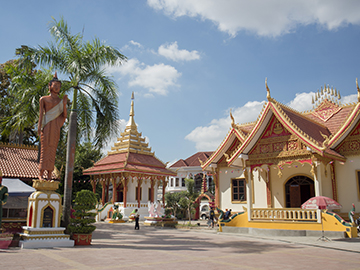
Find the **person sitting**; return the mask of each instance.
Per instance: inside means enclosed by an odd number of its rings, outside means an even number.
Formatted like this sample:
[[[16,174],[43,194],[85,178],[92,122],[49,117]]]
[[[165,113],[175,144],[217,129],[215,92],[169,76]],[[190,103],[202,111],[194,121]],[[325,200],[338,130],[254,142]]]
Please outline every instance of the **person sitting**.
[[[231,209],[227,210],[224,216],[225,221],[226,220],[230,218],[231,216]]]

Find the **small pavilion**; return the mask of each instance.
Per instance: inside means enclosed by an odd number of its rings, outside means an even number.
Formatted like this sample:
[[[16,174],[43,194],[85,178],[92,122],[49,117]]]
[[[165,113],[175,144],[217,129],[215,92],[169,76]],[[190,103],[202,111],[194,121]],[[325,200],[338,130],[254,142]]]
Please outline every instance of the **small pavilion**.
[[[142,136],[138,131],[134,118],[134,94],[132,94],[130,117],[127,125],[124,131],[114,144],[106,157],[95,163],[93,167],[84,170],[84,175],[90,175],[90,181],[95,192],[97,183],[102,186],[102,200],[103,212],[109,211],[114,203],[118,205],[121,212],[126,219],[135,208],[138,208],[141,218],[148,214],[148,202],[152,202],[156,201],[156,195],[158,188],[162,187],[163,199],[162,204],[165,204],[164,197],[167,182],[166,178],[177,174],[167,169],[165,164],[157,158]]]

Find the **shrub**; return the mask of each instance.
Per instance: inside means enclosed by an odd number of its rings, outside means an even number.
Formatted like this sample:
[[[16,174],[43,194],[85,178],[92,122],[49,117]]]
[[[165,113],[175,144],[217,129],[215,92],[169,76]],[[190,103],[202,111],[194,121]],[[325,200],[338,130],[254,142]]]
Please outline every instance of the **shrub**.
[[[92,191],[86,190],[82,190],[77,192],[76,196],[74,200],[74,204],[73,208],[75,211],[72,215],[76,217],[70,219],[70,223],[68,228],[71,233],[90,234],[97,228],[91,224],[95,222],[96,213],[89,212],[92,210],[94,210],[97,203],[96,195]]]

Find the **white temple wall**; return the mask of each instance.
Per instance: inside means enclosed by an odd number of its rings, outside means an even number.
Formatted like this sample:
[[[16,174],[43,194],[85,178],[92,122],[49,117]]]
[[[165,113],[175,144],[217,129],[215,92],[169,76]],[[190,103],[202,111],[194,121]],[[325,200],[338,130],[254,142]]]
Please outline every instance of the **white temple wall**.
[[[342,206],[341,212],[349,212],[352,207],[353,202],[358,213],[360,206],[359,187],[357,182],[357,178],[356,171],[360,169],[360,156],[348,156],[346,162],[341,162],[335,161],[335,171],[337,183],[337,187],[338,201]]]
[[[253,193],[254,195],[252,208],[267,208],[267,202],[266,181],[266,175],[265,170],[267,169],[261,169],[263,170],[262,172],[260,168],[257,168],[256,172],[254,169],[253,174],[253,187],[254,189]]]
[[[331,198],[333,198],[333,192],[331,180],[331,174],[330,165],[328,164],[327,163],[326,168],[322,163],[321,178],[321,182],[322,194],[320,195],[325,196]],[[326,169],[326,177],[325,174],[325,167]]]
[[[231,180],[235,178],[245,178],[242,168],[236,169],[231,168],[227,167],[223,167],[219,168],[219,184],[220,204],[220,208],[223,210],[228,209],[232,209],[232,212],[239,212],[244,210],[243,207],[244,205],[246,208],[246,201],[240,203],[238,202],[232,202],[232,199]]]
[[[137,181],[135,180],[129,180],[128,184],[127,197],[127,202],[134,202],[137,200],[135,199],[136,193],[136,189]]]

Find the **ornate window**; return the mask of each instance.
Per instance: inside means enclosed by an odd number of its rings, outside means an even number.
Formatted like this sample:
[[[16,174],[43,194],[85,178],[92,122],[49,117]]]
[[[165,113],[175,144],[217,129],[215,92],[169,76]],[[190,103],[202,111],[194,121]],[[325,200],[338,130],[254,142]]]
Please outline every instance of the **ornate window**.
[[[246,200],[246,184],[245,179],[232,179],[232,201],[239,202],[247,201]]]

